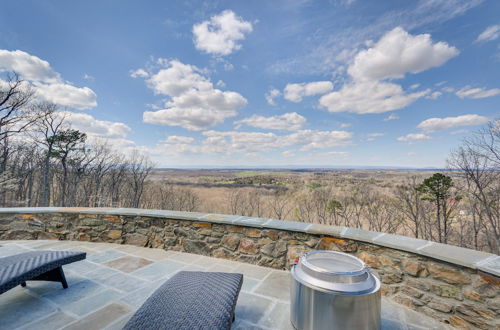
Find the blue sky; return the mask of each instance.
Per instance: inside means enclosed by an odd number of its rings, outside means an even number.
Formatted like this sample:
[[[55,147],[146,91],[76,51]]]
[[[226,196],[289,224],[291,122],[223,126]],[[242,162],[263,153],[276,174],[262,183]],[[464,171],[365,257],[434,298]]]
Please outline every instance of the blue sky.
[[[497,119],[500,112],[500,1],[490,0],[365,1],[361,0],[287,1],[33,1],[18,0],[3,3],[0,15],[0,72],[16,71],[37,90],[37,97],[59,104],[73,127],[87,132],[91,140],[104,140],[125,152],[142,151],[150,156],[161,167],[206,166],[348,166],[408,166],[413,167],[444,166],[447,155],[466,136],[489,120]]]

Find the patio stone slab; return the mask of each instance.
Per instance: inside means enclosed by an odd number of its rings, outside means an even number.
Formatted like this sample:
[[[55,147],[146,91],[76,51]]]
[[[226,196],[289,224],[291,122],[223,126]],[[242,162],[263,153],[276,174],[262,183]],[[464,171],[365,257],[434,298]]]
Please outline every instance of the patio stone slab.
[[[290,305],[285,303],[277,302],[271,312],[260,322],[264,326],[272,329],[289,330],[295,330],[290,320]]]
[[[34,329],[39,330],[49,330],[58,329],[76,320],[74,317],[60,311],[57,311],[49,316],[36,321],[22,327],[17,330],[30,330]]]
[[[98,266],[96,265],[93,270],[85,274],[86,277],[96,282],[96,283],[100,283],[103,280],[119,273],[119,271],[108,267],[102,266]]]
[[[136,277],[131,276],[124,273],[118,273],[107,278],[101,281],[102,284],[118,290],[124,292],[130,292],[143,286],[147,283],[147,282]]]
[[[134,307],[139,308],[150,295],[163,284],[165,280],[161,280],[150,284],[122,297],[120,300],[121,301],[129,305]]]
[[[65,330],[96,329],[101,329],[110,324],[114,321],[132,311],[131,307],[127,305],[115,302],[113,302],[105,307],[85,317],[80,320],[69,325],[63,328]]]
[[[265,278],[259,286],[257,286],[254,292],[257,293],[275,298],[277,299],[289,301],[290,297],[290,278],[288,272],[284,272],[274,271],[269,276]]]
[[[259,321],[266,313],[272,305],[272,300],[265,298],[252,294],[244,292],[240,292],[236,309],[236,320],[245,320],[255,324],[257,324]]]
[[[100,308],[113,301],[118,299],[123,296],[123,293],[111,289],[107,289],[98,293],[84,298],[74,303],[67,305],[63,306],[63,309],[79,316],[83,316]]]
[[[244,277],[242,287],[241,289],[242,291],[251,292],[257,287],[257,285],[261,283],[259,280],[253,279],[249,277]]]
[[[55,291],[59,291],[63,289],[62,284],[59,282],[37,281],[27,281],[27,286],[21,289],[26,291],[40,296]],[[65,271],[65,275],[68,285],[72,286],[76,284],[81,281],[85,280],[85,277],[80,276],[76,273],[69,271]]]
[[[165,261],[158,262],[147,266],[132,273],[135,276],[147,280],[151,281],[155,281],[159,279],[171,276],[181,268],[186,266],[183,264],[172,261],[165,260]]]
[[[224,265],[215,264],[207,268],[207,271],[212,272],[223,272],[230,273],[234,272],[233,269],[234,268],[224,266]]]
[[[148,259],[155,261],[158,261],[167,259],[174,252],[170,251],[167,251],[162,249],[144,248],[137,248],[129,251],[125,250],[123,250],[130,253],[131,254]],[[120,249],[119,247],[116,249]]]
[[[94,270],[96,266],[97,265],[86,260],[82,260],[82,261],[71,263],[63,266],[63,270],[66,272],[68,270],[74,272],[78,274],[82,274],[82,275],[90,272]]]
[[[130,256],[124,256],[105,263],[103,264],[112,268],[128,273],[135,271],[148,265],[154,262],[143,258],[136,257]]]
[[[103,290],[102,286],[90,280],[86,279],[75,284],[70,286],[66,289],[55,290],[43,295],[44,298],[48,299],[54,303],[60,306],[68,305],[88,296]]]
[[[133,315],[133,313],[129,313],[110,324],[109,326],[104,329],[107,330],[122,330],[124,327],[126,325]]]
[[[256,279],[260,280],[267,276],[272,270],[269,268],[262,267],[248,264],[241,264],[233,270],[235,271],[233,272],[241,273],[245,276]]]
[[[182,252],[175,252],[177,253],[173,253],[168,259],[178,261],[189,264],[192,263],[196,263],[197,261],[198,260],[204,258],[204,256],[193,254],[186,253]]]
[[[54,306],[43,301],[22,291],[20,286],[4,293],[0,297],[0,329],[5,330],[11,330],[43,317],[56,311]]]
[[[103,263],[125,256],[125,254],[117,251],[112,250],[108,250],[108,251],[101,252],[88,257],[87,258],[88,261],[90,261],[98,263]]]

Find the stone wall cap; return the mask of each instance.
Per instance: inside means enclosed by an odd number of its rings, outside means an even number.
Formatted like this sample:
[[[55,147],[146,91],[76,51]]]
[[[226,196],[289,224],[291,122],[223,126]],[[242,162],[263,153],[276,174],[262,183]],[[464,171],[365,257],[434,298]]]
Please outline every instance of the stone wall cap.
[[[475,269],[477,268],[477,264],[495,255],[490,253],[483,252],[465,248],[439,243],[434,243],[418,250],[417,252],[422,255],[436,259],[443,260],[451,263],[456,264]]]
[[[282,220],[273,220],[271,219],[264,223],[263,227],[267,228],[283,230],[301,232],[305,233],[307,230],[312,224],[308,223],[290,221]]]
[[[328,235],[334,236],[341,237],[344,232],[348,229],[347,227],[339,226],[332,226],[320,224],[312,224],[307,228],[306,232],[311,234]]]
[[[239,216],[220,214],[204,214],[206,215],[200,217],[199,220],[201,221],[205,221],[214,223],[229,224],[233,224],[234,220],[235,220],[241,217]]]
[[[385,234],[375,238],[371,241],[375,244],[414,253],[419,253],[419,249],[427,245],[430,245],[431,242],[425,240],[399,235],[389,234]]]
[[[478,269],[484,272],[496,275],[496,276],[500,277],[500,256],[495,256],[479,262],[478,261],[477,268]]]
[[[371,231],[355,228],[351,228],[349,227],[340,237],[345,238],[352,239],[365,242],[372,243],[375,238],[379,237],[385,233],[383,233]]]
[[[262,218],[250,217],[240,216],[233,220],[232,224],[236,225],[254,227],[261,228],[265,226],[263,225],[269,221],[269,219]]]

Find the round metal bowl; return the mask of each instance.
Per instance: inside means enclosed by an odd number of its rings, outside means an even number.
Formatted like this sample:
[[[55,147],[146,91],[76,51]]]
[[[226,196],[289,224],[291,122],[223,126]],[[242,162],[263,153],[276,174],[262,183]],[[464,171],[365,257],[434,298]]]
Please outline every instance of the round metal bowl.
[[[370,271],[369,267],[360,259],[348,254],[332,251],[312,251],[303,255],[291,269],[291,321],[295,328],[300,330],[311,329],[380,329],[380,310],[381,306],[380,281]]]

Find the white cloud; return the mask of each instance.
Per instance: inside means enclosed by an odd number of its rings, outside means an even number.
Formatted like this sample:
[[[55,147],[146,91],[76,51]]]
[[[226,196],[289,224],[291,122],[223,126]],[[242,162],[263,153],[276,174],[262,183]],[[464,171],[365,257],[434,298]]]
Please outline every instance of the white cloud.
[[[347,152],[332,151],[330,152],[324,153],[329,156],[346,157],[350,154]]]
[[[342,128],[347,128],[351,126],[353,124],[349,123],[341,123],[339,126]]]
[[[367,135],[367,136],[372,137],[380,137],[385,135],[385,133],[370,133],[368,134]]]
[[[466,133],[469,131],[466,129],[461,129],[454,131],[450,132],[451,135],[453,135]]]
[[[475,42],[486,42],[495,40],[499,38],[500,36],[500,25],[493,25],[488,27],[487,27],[477,38]]]
[[[169,136],[164,140],[161,142],[168,143],[178,143],[187,144],[192,143],[196,140],[194,138],[185,136]]]
[[[83,75],[83,79],[86,80],[90,81],[94,81],[95,79],[94,77],[86,73]]]
[[[274,88],[265,94],[265,98],[268,104],[274,106],[276,106],[275,98],[281,96],[281,92],[277,89],[274,89]]]
[[[431,139],[431,137],[421,133],[411,133],[404,136],[398,137],[397,139],[398,141],[411,142],[415,142],[427,140]]]
[[[376,40],[386,32],[398,26],[402,27],[407,31],[419,31],[432,30],[438,24],[442,24],[464,14],[470,10],[482,4],[485,0],[448,0],[444,1],[430,0],[405,2],[405,6],[391,9],[371,20],[361,20],[345,29],[339,29],[337,22],[330,20],[322,20],[322,28],[315,30],[314,38],[305,38],[301,39],[302,50],[292,52],[287,56],[282,57],[268,66],[268,70],[277,73],[287,73],[312,75],[330,73],[353,58],[357,50],[369,39]],[[310,29],[311,20],[306,20],[292,25],[287,28],[298,33]],[[344,53],[350,53],[352,56],[340,56]],[[321,15],[312,23],[320,19]],[[335,33],[330,32],[335,29]]]
[[[86,87],[80,88],[67,84],[61,84],[57,83],[53,84],[45,84],[35,83],[35,89],[38,95],[45,100],[51,102],[61,105],[82,110],[98,106],[96,101],[97,95],[90,88]]]
[[[424,91],[406,94],[400,85],[386,82],[374,81],[362,81],[360,82],[354,81],[343,86],[340,91],[335,91],[325,95],[320,98],[320,106],[326,108],[331,112],[342,112],[346,111],[360,114],[375,113],[382,113],[403,108],[414,102],[416,100],[426,95],[428,91]]]
[[[322,149],[346,146],[352,144],[352,138],[353,134],[351,132],[341,131],[326,131],[306,130],[302,130],[283,137],[281,142],[285,145],[303,145],[300,150],[304,151],[316,149]]]
[[[154,124],[170,126],[180,126],[190,130],[201,130],[221,123],[227,118],[233,117],[237,114],[237,110],[247,104],[247,100],[238,93],[229,91],[222,91],[215,88],[209,79],[203,75],[203,71],[194,66],[184,64],[176,60],[171,60],[166,62],[168,67],[151,76],[147,81],[148,86],[157,94],[167,95],[171,98],[165,103],[166,109],[155,111],[145,111],[143,115],[144,122]]]
[[[293,112],[294,113],[286,113],[282,115],[279,115],[268,117],[256,115],[234,122],[236,128],[239,129],[242,125],[246,125],[250,126],[264,129],[283,130],[299,130],[307,122],[306,118],[302,116],[297,113]]]
[[[125,124],[120,122],[115,122],[98,120],[89,114],[69,112],[61,112],[61,115],[65,117],[65,119],[73,128],[81,131],[92,137],[107,138],[124,138],[131,132],[131,128]]]
[[[55,103],[59,105],[75,108],[80,110],[90,108],[97,106],[96,95],[90,88],[86,87],[80,88],[64,82],[60,74],[54,71],[48,62],[20,50],[12,51],[4,50],[0,49],[0,72],[11,71],[17,72],[21,77],[32,84],[37,94],[41,99]],[[83,79],[94,79],[86,74],[85,74]]]
[[[437,118],[430,118],[421,122],[417,127],[417,128],[421,129],[426,132],[432,132],[450,129],[452,128],[464,126],[473,126],[480,125],[484,124],[488,122],[488,118],[475,114],[464,115],[455,117]]]
[[[301,101],[303,97],[321,94],[325,94],[333,89],[333,84],[329,81],[319,81],[317,82],[306,83],[296,84],[287,84],[284,90],[284,98],[290,101],[297,103]]]
[[[415,89],[421,86],[420,85],[419,83],[415,83],[417,84],[412,84],[410,87],[410,89]]]
[[[143,69],[141,67],[140,69],[134,70],[130,72],[130,76],[133,78],[147,78],[149,75],[150,74]]]
[[[425,97],[428,99],[433,99],[433,100],[438,98],[444,93],[437,91],[435,91]]]
[[[433,67],[438,67],[459,53],[457,49],[444,42],[433,43],[429,34],[412,35],[401,28],[397,27],[384,35],[373,47],[362,51],[357,54],[352,65],[348,69],[349,74],[356,79],[374,79],[403,78],[406,72],[418,73]]]
[[[302,130],[286,135],[277,135],[273,133],[247,132],[227,131],[228,132],[214,131],[207,131],[202,133],[206,138],[203,142],[203,146],[202,151],[210,153],[233,153],[252,152],[269,151],[276,150],[288,147],[300,147],[300,151],[305,151],[317,149],[325,149],[351,145],[353,133],[344,131],[329,131]]]
[[[195,24],[192,30],[194,37],[194,43],[196,48],[210,54],[219,55],[228,55],[242,47],[238,42],[239,41],[244,39],[246,34],[252,32],[253,28],[251,23],[240,18],[231,10],[225,10],[219,14],[211,17],[210,21],[205,21],[199,24]]]
[[[62,81],[60,75],[52,69],[49,63],[37,57],[20,50],[12,51],[4,50],[0,49],[0,72],[5,71],[14,71],[21,75],[22,78],[32,81],[42,81],[48,83],[58,83]]]
[[[475,99],[492,97],[495,96],[500,95],[500,90],[499,88],[495,88],[487,90],[488,89],[482,88],[472,88],[469,86],[465,86],[465,87],[456,92],[456,95],[461,98],[470,98]]]
[[[398,116],[394,114],[391,114],[385,118],[384,117],[384,121],[396,120],[399,119],[399,116]]]
[[[367,141],[374,141],[376,137],[380,137],[385,135],[385,133],[371,133],[367,134]]]
[[[430,89],[409,93],[405,92],[401,86],[392,82],[388,82],[383,80],[394,78],[403,78],[406,72],[417,73],[441,65],[454,56],[458,55],[458,50],[442,42],[433,43],[429,34],[411,35],[398,26],[381,37],[379,41],[373,44],[369,43],[370,48],[359,52],[347,70],[352,80],[344,84],[341,89],[325,95],[320,98],[320,106],[326,108],[331,112],[351,112],[360,114],[375,113],[382,113],[403,108],[430,93]],[[419,84],[413,84],[410,89],[417,89]],[[434,98],[440,96],[435,93],[429,97]]]

